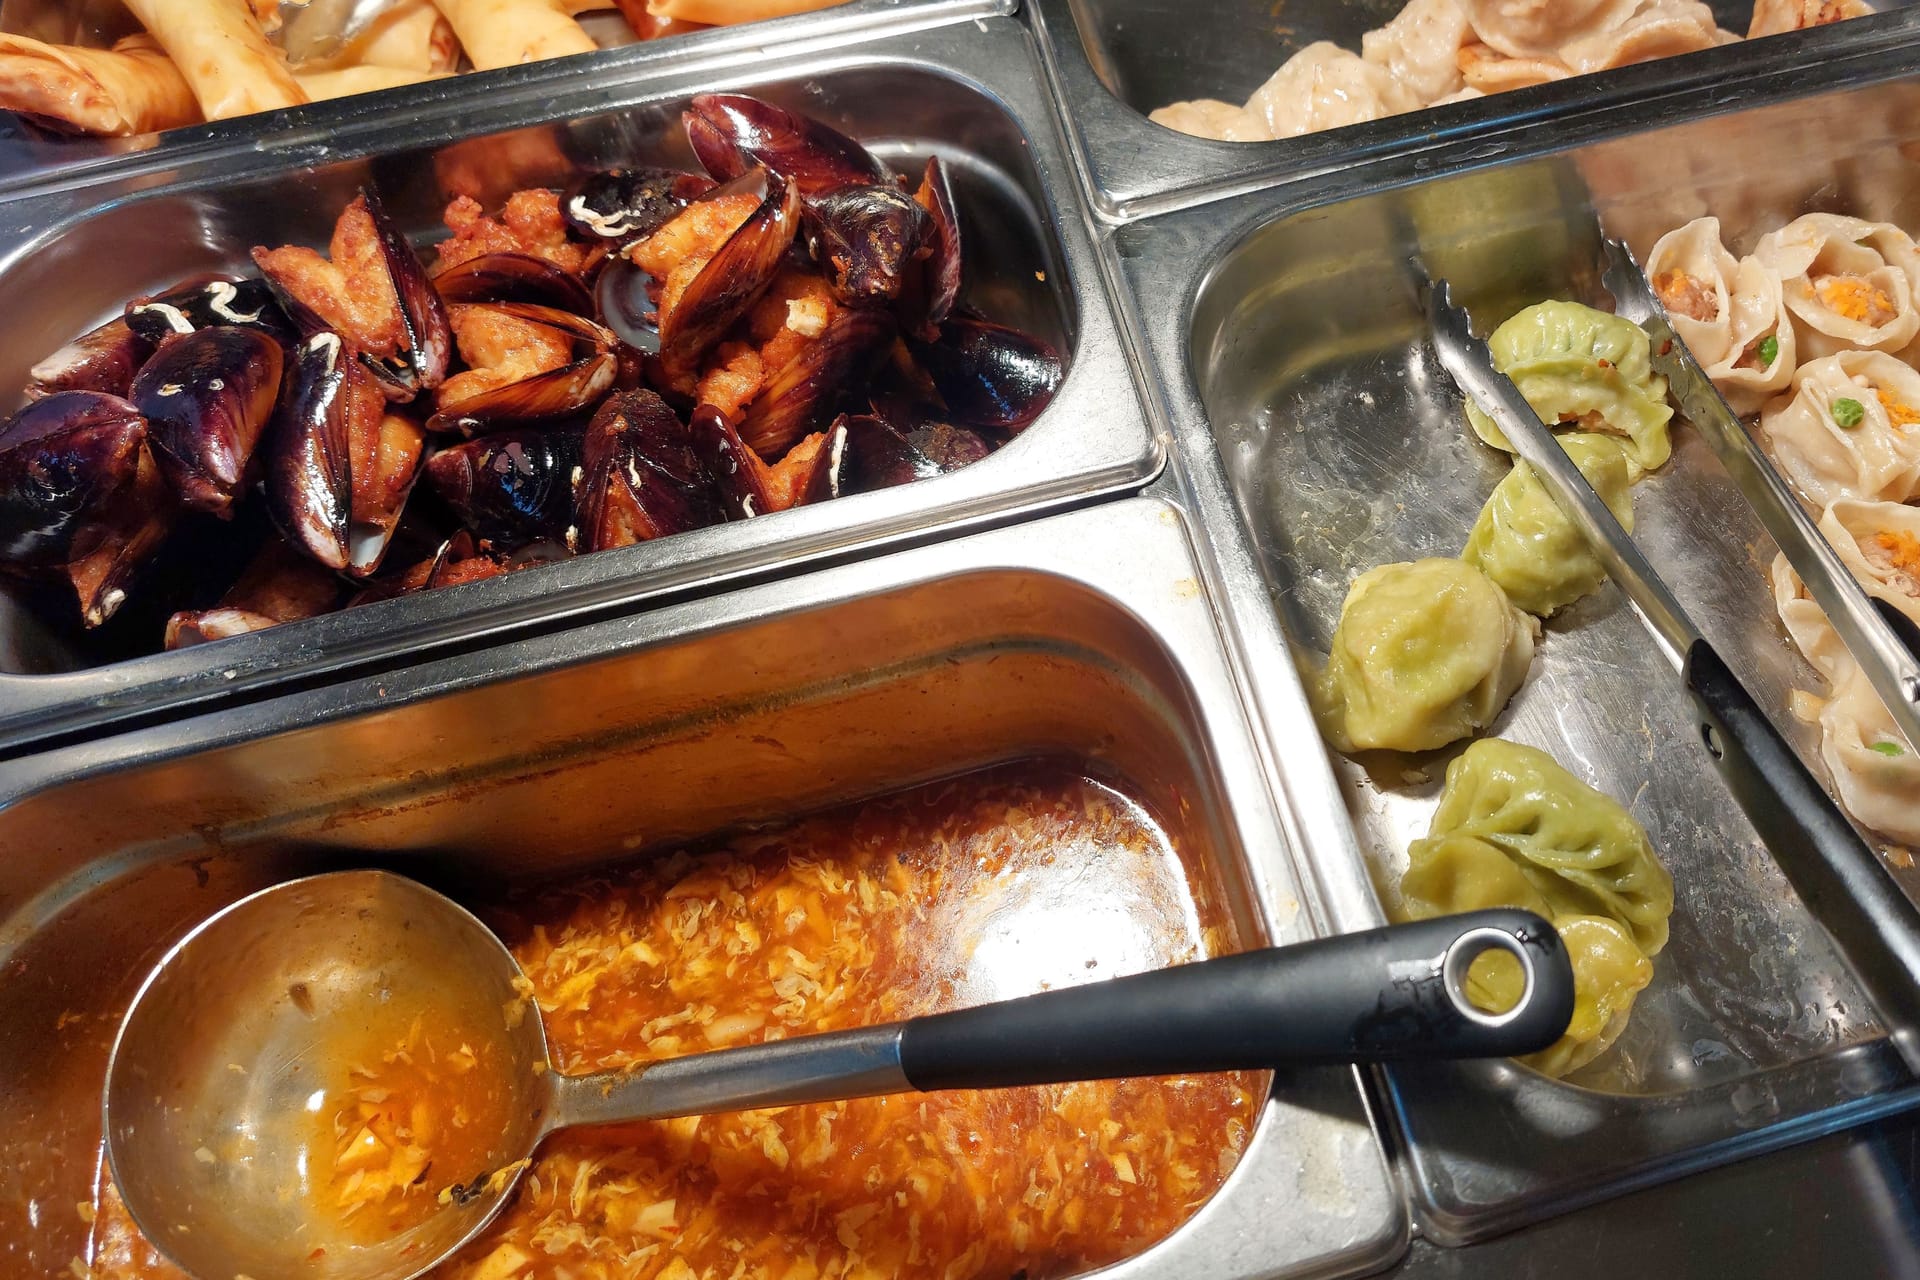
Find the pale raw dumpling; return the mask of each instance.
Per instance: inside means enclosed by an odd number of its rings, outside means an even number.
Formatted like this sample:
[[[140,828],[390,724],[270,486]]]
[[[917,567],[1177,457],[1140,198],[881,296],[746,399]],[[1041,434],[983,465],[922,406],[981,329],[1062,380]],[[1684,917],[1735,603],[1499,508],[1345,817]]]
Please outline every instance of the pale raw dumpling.
[[[1838,215],[1817,213],[1805,215],[1762,238],[1755,249],[1755,257],[1781,277],[1783,301],[1792,316],[1803,361],[1851,349],[1895,352],[1907,346],[1920,332],[1920,311],[1913,294],[1920,281],[1920,255],[1910,237],[1896,226]]]
[[[1192,136],[1232,142],[1266,141],[1272,138],[1263,119],[1243,107],[1217,100],[1202,99],[1175,103],[1157,109],[1148,116],[1153,122]]]
[[[1300,50],[1250,97],[1246,108],[1263,120],[1272,138],[1286,138],[1376,119],[1421,107],[1424,103],[1383,68],[1329,42],[1316,42]]]
[[[1315,682],[1317,707],[1327,739],[1341,752],[1374,750],[1423,751],[1444,746],[1491,724],[1526,677],[1539,626],[1480,571],[1457,560],[1427,559],[1379,566],[1359,576],[1350,587],[1334,637],[1328,663]]]
[[[1752,413],[1772,394],[1787,386],[1797,364],[1797,348],[1791,323],[1786,318],[1778,275],[1754,258],[1736,259],[1722,244],[1719,219],[1701,216],[1663,236],[1648,254],[1646,274],[1675,331],[1736,413]]]
[[[1422,102],[1436,105],[1463,90],[1464,82],[1458,63],[1459,51],[1471,36],[1471,29],[1459,0],[1412,0],[1384,27],[1366,33],[1362,39],[1362,58],[1386,70]]]
[[[1471,744],[1450,766],[1427,839],[1462,835],[1482,840],[1510,857],[1556,915],[1600,915],[1620,922],[1647,956],[1655,955],[1665,945],[1673,902],[1672,879],[1654,852],[1643,828],[1618,802],[1583,783],[1538,749],[1498,739],[1482,739]]]
[[[1835,502],[1822,516],[1818,526],[1869,596],[1884,600],[1920,626],[1920,507],[1898,503],[1843,500]]]
[[[1607,573],[1586,539],[1561,510],[1526,462],[1517,459],[1509,475],[1496,487],[1474,525],[1461,559],[1485,572],[1518,607],[1542,618],[1599,588]],[[1562,446],[1629,533],[1633,526],[1630,470],[1617,441],[1586,433],[1569,433],[1558,438]]]
[[[1460,0],[1478,40],[1510,58],[1557,57],[1562,46],[1572,40],[1612,30],[1624,23],[1636,8],[1640,0]]]
[[[1903,502],[1920,493],[1920,373],[1893,357],[1879,352],[1845,352],[1803,363],[1792,378],[1790,393],[1767,404],[1760,421],[1761,435],[1778,466],[1812,504],[1821,509],[1843,499]]]
[[[1506,373],[1544,422],[1620,438],[1636,474],[1657,469],[1670,457],[1669,421],[1674,413],[1666,401],[1666,381],[1652,372],[1649,340],[1644,330],[1628,320],[1575,303],[1550,301],[1523,309],[1494,330],[1487,342],[1497,368]],[[1466,407],[1470,424],[1482,441],[1508,452],[1514,452],[1494,422],[1469,401]]]
[[[1718,29],[1711,8],[1691,0],[1640,0],[1620,22],[1606,29],[1587,33],[1563,43],[1558,55],[1575,73],[1586,74],[1715,47],[1732,37]]]
[[[1799,363],[1798,339],[1784,304],[1779,276],[1751,255],[1740,260],[1730,287],[1731,337],[1725,357],[1702,368],[1737,414],[1751,414],[1789,385]]]
[[[1920,846],[1920,756],[1899,732],[1885,706],[1863,672],[1850,664],[1835,684],[1834,691],[1820,711],[1821,754],[1845,808],[1864,825],[1893,840]]]

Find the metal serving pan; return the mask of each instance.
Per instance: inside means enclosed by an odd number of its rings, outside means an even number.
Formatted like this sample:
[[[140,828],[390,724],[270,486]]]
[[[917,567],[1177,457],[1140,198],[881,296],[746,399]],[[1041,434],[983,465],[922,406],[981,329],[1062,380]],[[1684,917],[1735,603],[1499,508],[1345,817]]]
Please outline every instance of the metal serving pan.
[[[250,890],[320,868],[374,862],[416,870],[456,889],[559,873],[1005,761],[1042,756],[1070,760],[1148,804],[1248,937],[1281,942],[1315,935],[1288,853],[1292,827],[1271,798],[1178,510],[1138,498],[467,655],[0,764],[0,843],[15,853],[0,871],[0,1100],[0,1252],[19,1273],[52,1274],[78,1253],[84,1228],[72,1205],[87,1198],[99,1141],[98,1093],[107,1042],[142,971],[191,923]],[[1405,1248],[1405,1214],[1350,1069],[1284,1074],[1226,1186],[1180,1230],[1145,1254],[1100,1273],[1109,1278],[1342,1276],[1380,1267]]]
[[[1382,157],[1422,157],[1472,138],[1483,160],[1539,144],[1540,134],[1571,128],[1578,117],[1608,117],[1626,108],[1692,113],[1707,102],[1735,106],[1749,77],[1800,68],[1807,76],[1911,38],[1920,28],[1920,14],[1907,10],[1908,0],[1875,0],[1882,13],[1812,31],[1749,42],[1266,144],[1197,139],[1152,123],[1146,113],[1174,101],[1203,97],[1242,102],[1300,47],[1326,39],[1358,52],[1361,34],[1392,19],[1405,0],[1232,0],[1200,7],[1174,0],[1030,0],[1026,12],[1041,38],[1056,90],[1068,107],[1070,136],[1097,208],[1109,219],[1125,220],[1278,182],[1334,178],[1355,165]],[[1752,9],[1747,0],[1711,0],[1724,25],[1744,32]]]
[[[774,51],[795,54],[864,38],[1014,12],[1018,0],[847,0],[828,9],[738,26],[717,28],[511,68],[468,74],[436,82],[128,138],[56,137],[26,125],[9,113],[0,112],[0,202],[47,186],[97,181],[101,173],[173,165],[238,146],[274,149],[290,138],[319,138],[380,122],[388,124],[427,113],[531,93],[553,98],[582,83],[624,79],[645,68]],[[71,14],[73,0],[12,0],[0,9],[0,31],[60,42],[108,45],[130,21],[116,6],[89,5],[87,18],[56,21],[49,9]],[[596,39],[625,28],[612,14],[613,23],[589,22]]]
[[[1069,358],[1068,376],[1051,407],[1014,442],[977,465],[929,481],[708,529],[466,586],[418,595],[196,648],[89,666],[115,654],[0,595],[0,749],[287,680],[394,662],[411,652],[718,584],[909,538],[997,520],[1138,485],[1157,472],[1162,456],[1134,394],[1026,30],[1010,19],[996,18],[797,57],[736,56],[690,65],[641,64],[554,98],[540,94],[492,96],[470,81],[448,111],[402,121],[383,116],[368,128],[283,152],[230,151],[213,161],[0,206],[0,297],[13,301],[0,325],[0,386],[18,387],[35,358],[119,309],[127,297],[195,272],[246,266],[251,244],[325,241],[334,218],[362,182],[377,181],[396,217],[418,234],[436,229],[447,187],[478,188],[482,201],[587,168],[652,157],[691,167],[677,115],[691,91],[731,85],[816,113],[905,163],[933,148],[954,167],[967,242],[967,295],[986,312],[1050,338]]]
[[[1372,877],[1397,878],[1408,840],[1424,834],[1447,758],[1416,757],[1371,773],[1324,750],[1293,663],[1324,654],[1349,579],[1375,563],[1455,553],[1507,462],[1467,437],[1455,389],[1431,350],[1405,259],[1416,251],[1474,310],[1483,332],[1525,303],[1554,296],[1600,300],[1596,212],[1644,253],[1656,235],[1699,213],[1717,212],[1738,244],[1812,206],[1920,221],[1920,86],[1906,53],[1907,79],[1638,132],[1578,149],[1338,200],[1302,200],[1292,187],[1134,223],[1113,232],[1114,258],[1135,302],[1127,316],[1149,358],[1145,380],[1177,443],[1173,480],[1204,518],[1213,574],[1296,812],[1345,811],[1354,826],[1325,821],[1302,844],[1334,928],[1362,928],[1381,919]],[[1678,900],[1670,942],[1617,1050],[1565,1083],[1502,1063],[1385,1073],[1386,1092],[1408,1139],[1405,1163],[1427,1235],[1450,1244],[1920,1101],[1858,991],[1697,748],[1678,684],[1612,586],[1552,621],[1528,682],[1493,732],[1542,747],[1634,811],[1674,872]],[[1714,642],[1818,770],[1810,732],[1787,715],[1789,689],[1820,687],[1783,637],[1764,575],[1774,547],[1703,440],[1679,428],[1672,463],[1636,489],[1637,539]],[[1920,873],[1896,851],[1889,856],[1910,891],[1920,890]]]

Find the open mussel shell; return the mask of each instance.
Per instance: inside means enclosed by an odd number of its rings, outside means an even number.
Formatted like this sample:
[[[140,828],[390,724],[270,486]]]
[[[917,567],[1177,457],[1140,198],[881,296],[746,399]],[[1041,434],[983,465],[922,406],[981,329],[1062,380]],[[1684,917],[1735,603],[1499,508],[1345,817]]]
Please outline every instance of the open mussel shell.
[[[946,404],[949,419],[957,425],[1017,432],[1031,423],[1052,399],[1065,373],[1060,355],[1046,342],[1020,331],[969,316],[953,316],[940,327],[941,337],[936,343],[915,343],[912,351]]]
[[[897,486],[951,472],[985,458],[993,450],[986,440],[974,432],[942,423],[933,423],[904,432],[875,415],[847,415],[834,424],[847,432],[846,447],[848,458],[839,481],[844,492],[856,493]]]
[[[586,430],[580,479],[575,492],[577,519],[571,543],[578,551],[595,551],[632,544],[717,523],[724,519],[713,479],[700,454],[693,448],[688,427],[656,393],[643,389],[614,394],[598,411]]]
[[[712,93],[696,95],[682,119],[697,160],[716,180],[734,179],[755,165],[764,166],[794,185],[809,198],[848,185],[888,183],[893,178],[885,166],[857,141],[809,117],[745,95]]]
[[[148,421],[150,442],[162,472],[184,505],[228,518],[245,482],[250,459],[275,410],[283,364],[283,349],[278,342],[256,329],[214,327],[171,338],[160,347],[135,378],[128,397]]]
[[[269,537],[239,578],[212,609],[175,612],[165,624],[165,647],[171,650],[266,629],[273,626],[317,616],[333,610],[343,593],[339,577],[280,539]]]
[[[353,466],[348,572],[356,578],[369,577],[379,569],[401,520],[409,496],[423,469],[427,436],[419,422],[390,411],[362,430],[358,421],[351,443]]]
[[[66,391],[95,391],[124,397],[141,365],[151,356],[155,344],[138,335],[123,317],[117,317],[66,344],[32,367],[26,395],[36,398]]]
[[[542,540],[563,541],[574,522],[573,475],[582,464],[583,428],[577,426],[515,429],[458,444],[435,453],[426,463],[426,482],[467,529],[497,549],[511,549]]]
[[[442,542],[430,557],[364,588],[349,600],[346,607],[351,608],[426,591],[501,576],[515,567],[481,550],[470,532],[461,529]]]
[[[714,406],[702,403],[694,409],[689,422],[689,438],[715,486],[724,518],[730,521],[745,519],[764,514],[773,509],[774,500],[767,464],[743,440],[725,413]]]
[[[353,443],[356,434],[376,430],[386,404],[372,373],[354,359],[339,335],[329,331],[313,335],[298,346],[264,449],[265,491],[273,518],[291,544],[331,570],[345,570],[349,564],[353,487]]]
[[[510,320],[541,326],[567,338],[571,345],[570,360],[558,367],[441,406],[426,423],[429,431],[474,437],[512,425],[561,420],[581,413],[596,404],[613,387],[618,371],[617,340],[611,332],[588,318],[557,309],[525,303],[479,304]]]
[[[657,355],[661,349],[658,314],[652,295],[655,282],[645,270],[623,256],[608,261],[597,277],[594,290],[595,310],[601,321],[625,346],[642,355]]]
[[[294,340],[294,329],[281,308],[272,287],[263,279],[216,276],[188,280],[148,298],[138,299],[128,305],[124,318],[130,329],[155,347],[169,337],[211,327],[255,328],[285,344]]]
[[[0,426],[0,560],[30,569],[63,566],[71,559],[76,534],[115,503],[133,482],[146,446],[147,423],[133,404],[117,396],[92,391],[63,391],[29,403]]]
[[[833,417],[838,405],[850,389],[863,386],[867,375],[887,353],[895,331],[893,318],[885,312],[847,308],[834,315],[824,330],[770,377],[757,397],[748,405],[738,430],[744,441],[764,458],[778,457],[793,444]]]
[[[710,189],[713,183],[696,175],[650,166],[601,170],[579,178],[566,189],[560,201],[561,214],[572,234],[588,242],[601,241],[618,244],[649,235],[674,217],[684,205]]]
[[[781,270],[799,227],[800,203],[796,190],[763,169],[755,169],[735,180],[716,188],[702,200],[716,200],[755,190],[763,195],[760,204],[709,259],[659,322],[661,356],[671,369],[689,369],[750,310]]]
[[[385,382],[389,399],[410,400],[420,392],[437,387],[444,378],[452,356],[453,339],[444,304],[417,254],[389,216],[376,192],[368,187],[361,192],[381,245],[385,264],[393,284],[406,336],[406,346],[394,359],[367,362]]]
[[[928,214],[914,198],[892,183],[842,186],[808,200],[808,248],[840,300],[849,305],[885,305],[900,297],[909,284],[909,274],[919,272],[929,223]]]
[[[577,313],[590,313],[594,300],[578,276],[544,259],[516,252],[500,252],[480,255],[462,261],[434,276],[433,283],[443,301],[450,303],[529,303]]]
[[[911,310],[905,316],[909,329],[924,341],[937,341],[940,325],[950,316],[957,301],[961,284],[962,240],[954,199],[943,162],[936,156],[929,159],[923,178],[914,198],[928,216],[923,240],[927,252],[920,269],[919,288],[909,292]]]

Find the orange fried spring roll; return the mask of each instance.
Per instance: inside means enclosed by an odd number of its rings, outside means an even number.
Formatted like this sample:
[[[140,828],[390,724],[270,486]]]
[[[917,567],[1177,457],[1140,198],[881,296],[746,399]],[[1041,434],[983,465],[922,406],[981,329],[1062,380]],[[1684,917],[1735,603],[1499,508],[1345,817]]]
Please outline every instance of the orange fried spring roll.
[[[311,100],[317,102],[387,89],[446,77],[452,73],[441,71],[424,71],[374,65],[361,65],[296,72],[296,79]]]
[[[656,17],[669,20],[712,25],[736,24],[827,8],[843,0],[647,0],[647,9]]]
[[[204,116],[214,120],[306,103],[307,99],[278,50],[270,44],[247,0],[126,0],[127,7],[168,53],[194,92]]]
[[[570,15],[574,7],[565,0],[434,0],[476,69],[486,70],[596,50],[597,44]]]
[[[92,135],[124,136],[169,129],[199,122],[202,114],[190,87],[164,51],[148,36],[132,36],[105,50],[53,45],[18,36],[0,34],[0,109],[19,112],[53,128]]]

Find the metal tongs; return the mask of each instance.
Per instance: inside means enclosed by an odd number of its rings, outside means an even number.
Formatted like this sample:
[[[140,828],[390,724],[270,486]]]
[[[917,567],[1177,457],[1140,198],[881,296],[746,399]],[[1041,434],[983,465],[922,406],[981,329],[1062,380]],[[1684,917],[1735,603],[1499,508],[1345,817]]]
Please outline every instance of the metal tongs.
[[[1469,315],[1453,303],[1447,281],[1432,281],[1417,257],[1411,264],[1421,283],[1433,340],[1441,362],[1467,395],[1494,421],[1569,519],[1579,528],[1673,664],[1689,696],[1702,745],[1797,894],[1827,931],[1878,1011],[1896,1050],[1911,1071],[1920,1076],[1920,912],[1697,627],[1633,541],[1511,381],[1496,369],[1486,344],[1472,333]]]
[[[1812,520],[1776,468],[1745,429],[1670,324],[1638,262],[1624,243],[1609,237],[1603,242],[1608,264],[1602,280],[1615,300],[1617,314],[1640,325],[1651,337],[1653,369],[1664,376],[1685,417],[1702,433],[1862,670],[1907,740],[1920,747],[1920,629],[1891,605],[1868,596]]]

